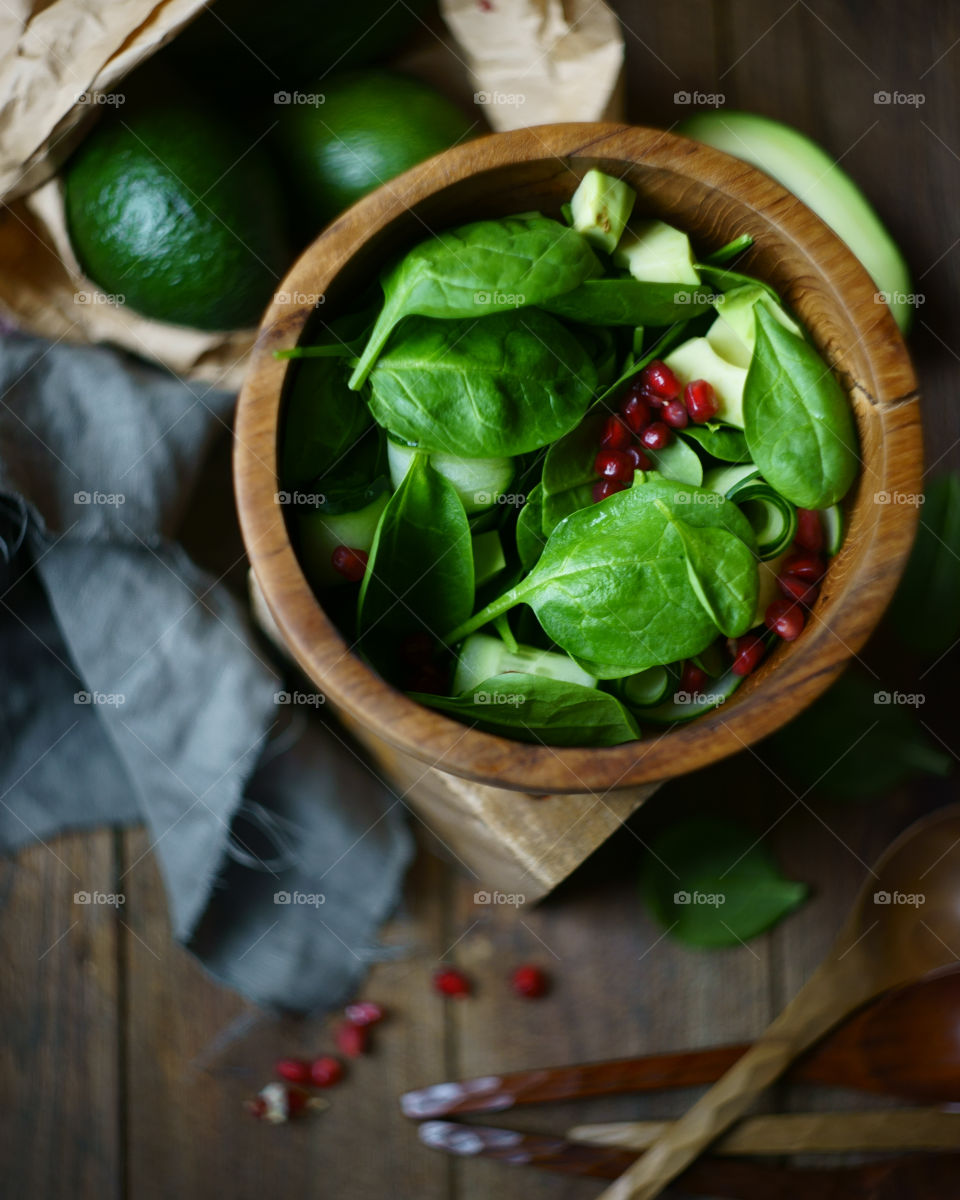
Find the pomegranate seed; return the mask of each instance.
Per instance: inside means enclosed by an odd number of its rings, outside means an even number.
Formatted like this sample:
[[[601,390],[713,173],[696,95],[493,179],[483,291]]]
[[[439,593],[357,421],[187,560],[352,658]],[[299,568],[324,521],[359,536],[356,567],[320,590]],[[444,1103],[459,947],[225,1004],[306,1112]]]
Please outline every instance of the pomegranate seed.
[[[622,450],[629,446],[631,439],[631,431],[621,418],[617,416],[609,416],[604,424],[600,439],[600,445],[606,449],[615,450]]]
[[[323,1056],[313,1061],[310,1065],[310,1074],[313,1085],[319,1088],[331,1086],[339,1082],[343,1074],[343,1068],[339,1060],[331,1056]]]
[[[650,407],[643,397],[634,392],[630,392],[620,406],[620,415],[632,433],[637,434],[650,421]]]
[[[672,400],[665,403],[661,409],[661,415],[662,421],[672,428],[677,429],[685,428],[689,422],[689,416],[681,400]]]
[[[367,1026],[357,1025],[349,1021],[341,1024],[336,1031],[336,1042],[340,1051],[348,1057],[355,1058],[366,1052],[369,1038],[369,1031]]]
[[[444,968],[434,973],[433,982],[434,989],[441,994],[452,997],[459,998],[469,996],[471,992],[471,984],[465,974],[456,968]]]
[[[282,1124],[292,1117],[305,1111],[310,1104],[310,1097],[303,1089],[289,1086],[283,1083],[273,1082],[262,1088],[258,1096],[247,1103],[248,1110],[256,1117],[272,1124]]]
[[[640,436],[641,445],[649,449],[658,450],[667,447],[672,437],[671,431],[667,425],[656,420],[645,427]]]
[[[688,659],[684,664],[681,672],[680,685],[680,690],[694,696],[701,693],[708,678],[706,672]]]
[[[275,1072],[278,1077],[292,1083],[301,1084],[310,1082],[310,1064],[304,1060],[290,1059],[281,1059],[275,1065]]]
[[[817,554],[823,547],[823,530],[819,510],[797,509],[798,525],[797,532],[795,536],[795,543],[803,549]]]
[[[743,677],[747,676],[759,665],[764,653],[764,645],[762,637],[756,634],[747,634],[737,640],[734,647],[734,660],[730,668],[733,674]]]
[[[652,465],[650,459],[638,447],[632,446],[623,452],[630,458],[633,465],[634,470],[650,470]]]
[[[805,553],[793,553],[785,559],[782,569],[785,573],[793,575],[810,582],[817,582],[824,576],[826,565],[823,559],[815,554]]]
[[[680,394],[681,389],[680,384],[672,370],[662,360],[652,360],[643,370],[640,377],[642,385],[647,389],[663,400],[672,400],[677,398]]]
[[[597,455],[594,462],[594,471],[602,477],[627,482],[631,481],[633,476],[633,468],[632,461],[624,452],[617,450],[601,450]]]
[[[777,583],[784,596],[791,600],[808,607],[814,603],[819,593],[818,586],[788,572],[784,572],[777,577]]]
[[[546,975],[539,967],[532,965],[524,965],[515,969],[512,976],[512,985],[514,990],[518,995],[528,998],[540,998],[548,991],[548,980]]]
[[[719,409],[719,405],[714,388],[709,382],[701,379],[693,381],[687,384],[684,390],[684,401],[690,417],[695,423],[704,423],[715,417]]]
[[[431,660],[435,647],[434,639],[425,630],[405,636],[400,642],[398,652],[400,659],[405,663],[412,666],[418,666]]]
[[[362,1026],[373,1025],[383,1020],[385,1013],[381,1006],[372,1002],[361,1002],[349,1005],[345,1008],[345,1014],[348,1021],[355,1025]]]
[[[369,556],[365,551],[353,549],[344,545],[339,545],[332,551],[331,562],[334,569],[345,578],[351,582],[358,582],[363,579],[368,562]]]
[[[805,621],[803,612],[799,605],[785,598],[779,598],[771,602],[766,611],[764,619],[766,626],[775,632],[785,641],[791,641],[796,639],[802,631]]]
[[[592,498],[594,502],[599,502],[616,493],[626,489],[628,485],[622,481],[616,480],[604,479],[594,484],[592,488]]]

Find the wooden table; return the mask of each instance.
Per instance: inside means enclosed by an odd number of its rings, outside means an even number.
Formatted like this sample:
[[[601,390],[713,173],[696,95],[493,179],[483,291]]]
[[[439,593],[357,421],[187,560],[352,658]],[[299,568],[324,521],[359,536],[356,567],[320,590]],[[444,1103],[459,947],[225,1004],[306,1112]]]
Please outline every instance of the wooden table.
[[[406,953],[375,968],[363,994],[390,1007],[392,1019],[377,1032],[375,1052],[353,1066],[327,1113],[280,1130],[254,1123],[241,1110],[241,1100],[269,1079],[275,1057],[330,1048],[330,1031],[322,1022],[269,1020],[217,985],[170,938],[162,886],[143,831],[62,837],[0,864],[0,1017],[0,1067],[4,1112],[0,1127],[0,1168],[4,1195],[50,1200],[311,1196],[356,1200],[485,1200],[490,1196],[567,1200],[596,1195],[599,1186],[478,1162],[454,1162],[423,1148],[396,1106],[401,1090],[461,1075],[751,1038],[798,988],[833,937],[872,857],[913,815],[951,797],[951,784],[922,783],[865,806],[798,799],[769,772],[763,749],[665,788],[555,894],[537,909],[480,908],[472,902],[477,884],[429,853],[421,853],[389,938]],[[960,463],[955,298],[960,292],[960,9],[946,0],[910,5],[889,0],[741,0],[674,3],[620,3],[627,30],[629,116],[667,128],[688,110],[672,102],[675,91],[723,92],[727,107],[756,110],[789,121],[817,138],[865,188],[912,264],[917,290],[925,295],[912,339],[925,394],[929,460],[938,469]],[[773,933],[736,950],[696,955],[669,942],[641,909],[637,894],[638,862],[653,830],[685,809],[705,804],[741,815],[763,833],[791,876],[809,881],[814,899]],[[639,1100],[630,1097],[532,1109],[508,1118],[515,1126],[559,1131],[571,1122],[679,1112],[687,1095]],[[430,974],[443,955],[470,971],[478,983],[475,999],[446,1003],[430,992]],[[512,997],[505,977],[521,961],[541,962],[556,980],[551,997],[530,1003]],[[127,894],[122,911],[74,907],[72,893],[80,887]],[[876,105],[875,91],[923,93],[923,107]],[[948,658],[924,684],[946,695],[955,673]],[[799,1097],[780,1091],[770,1102],[795,1107]]]

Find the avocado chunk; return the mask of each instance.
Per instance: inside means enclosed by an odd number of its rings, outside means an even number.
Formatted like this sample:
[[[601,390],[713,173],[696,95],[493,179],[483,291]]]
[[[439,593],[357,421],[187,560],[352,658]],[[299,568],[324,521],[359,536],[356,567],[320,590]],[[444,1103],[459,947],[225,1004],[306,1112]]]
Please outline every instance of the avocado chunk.
[[[619,242],[636,200],[636,195],[632,188],[621,180],[603,173],[596,169],[590,169],[576,190],[570,202],[570,211],[573,227],[599,249],[607,253],[612,253]]]
[[[745,368],[749,366],[756,340],[755,306],[762,303],[780,324],[798,336],[803,336],[802,330],[776,301],[762,287],[744,286],[720,295],[715,302],[718,315],[705,336],[719,355],[738,366]]]
[[[332,514],[322,511],[308,511],[299,516],[298,521],[301,560],[307,577],[314,586],[320,587],[346,583],[345,577],[334,569],[331,559],[334,550],[341,545],[368,553],[371,548],[380,517],[390,497],[390,490],[385,488],[373,501],[364,507],[350,512]]]
[[[719,405],[717,419],[742,429],[744,425],[743,410],[743,390],[748,370],[721,357],[705,337],[690,339],[677,347],[664,360],[683,385],[702,378],[713,386]]]
[[[694,265],[694,259],[689,240],[686,234],[659,220],[651,220],[633,224],[623,235],[613,255],[613,265],[628,269],[633,278],[641,281],[667,283],[700,284],[700,279]]]

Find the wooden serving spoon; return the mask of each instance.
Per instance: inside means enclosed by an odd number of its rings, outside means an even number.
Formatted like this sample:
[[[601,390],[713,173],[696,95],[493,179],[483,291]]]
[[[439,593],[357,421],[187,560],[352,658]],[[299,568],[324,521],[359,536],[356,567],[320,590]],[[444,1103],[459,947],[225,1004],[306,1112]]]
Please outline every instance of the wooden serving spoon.
[[[877,862],[872,878],[864,885],[843,928],[823,963],[784,1011],[752,1047],[601,1196],[600,1200],[652,1200],[699,1156],[702,1151],[746,1111],[755,1099],[786,1070],[790,1063],[850,1013],[886,990],[915,981],[930,971],[957,961],[960,954],[960,805],[951,805],[915,823],[897,838]]]

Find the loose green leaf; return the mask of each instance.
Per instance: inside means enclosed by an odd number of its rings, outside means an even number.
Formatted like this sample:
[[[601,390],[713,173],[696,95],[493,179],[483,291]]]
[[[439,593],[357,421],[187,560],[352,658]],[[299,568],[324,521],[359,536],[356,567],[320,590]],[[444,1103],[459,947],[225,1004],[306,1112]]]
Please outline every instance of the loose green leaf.
[[[747,463],[751,458],[744,432],[733,427],[710,423],[700,425],[689,425],[680,433],[684,439],[695,442],[705,453],[721,461],[733,463]]]
[[[850,405],[834,375],[811,345],[782,326],[763,306],[756,306],[757,341],[744,389],[745,434],[751,455],[767,482],[798,507],[824,509],[840,500],[852,484],[859,466],[857,437]]]
[[[573,428],[587,409],[597,375],[579,340],[550,315],[533,309],[492,315],[482,320],[437,320],[426,317],[412,317],[395,336],[371,373],[371,409],[377,421],[396,435],[427,450],[451,453],[467,458],[510,457],[545,446]]]
[[[698,948],[718,948],[738,945],[760,934],[800,906],[808,894],[807,884],[786,880],[769,851],[755,834],[727,821],[714,818],[694,818],[669,827],[655,838],[641,868],[641,893],[650,912],[676,940]]]
[[[648,282],[627,278],[586,279],[573,290],[541,302],[541,307],[565,319],[589,325],[609,326],[670,325],[676,321],[690,318],[711,307],[711,293],[707,289],[685,284]]]
[[[536,214],[475,222],[428,239],[416,246],[382,277],[384,304],[349,384],[354,391],[363,384],[394,327],[404,317],[412,315],[448,319],[487,315],[502,309],[535,305],[572,289],[589,277],[601,274],[600,263],[581,234],[550,219]]]
[[[596,689],[565,681],[515,671],[488,678],[472,690],[454,698],[414,693],[413,698],[428,706],[489,731],[505,735],[521,741],[557,746],[608,746],[638,739],[640,735],[635,719],[614,696]]]

